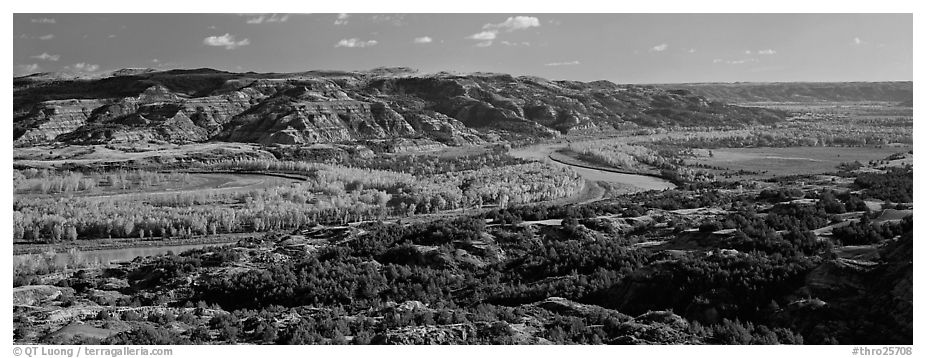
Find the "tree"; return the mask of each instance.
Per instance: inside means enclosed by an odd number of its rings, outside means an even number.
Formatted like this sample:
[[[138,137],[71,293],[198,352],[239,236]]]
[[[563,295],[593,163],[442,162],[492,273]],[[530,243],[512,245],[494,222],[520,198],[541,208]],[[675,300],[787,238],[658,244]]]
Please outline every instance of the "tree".
[[[506,193],[501,193],[498,198],[498,204],[500,208],[504,208],[508,206],[508,203],[510,199],[508,194]]]
[[[31,234],[29,238],[31,242],[35,242],[40,241],[42,237],[40,228],[36,225],[33,225],[30,231],[26,231]]]
[[[24,240],[25,230],[21,222],[16,222],[15,224],[14,222],[13,239],[14,242]]]
[[[72,241],[72,242],[77,240],[78,239],[78,235],[76,227],[73,225],[67,225],[66,228],[66,233],[65,235],[67,240]]]

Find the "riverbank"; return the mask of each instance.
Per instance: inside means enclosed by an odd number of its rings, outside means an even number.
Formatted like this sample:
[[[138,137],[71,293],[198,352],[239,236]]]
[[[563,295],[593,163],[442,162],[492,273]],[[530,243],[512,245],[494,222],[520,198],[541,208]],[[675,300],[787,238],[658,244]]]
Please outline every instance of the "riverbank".
[[[592,182],[603,182],[625,188],[621,194],[629,194],[643,191],[672,189],[676,187],[673,183],[655,176],[635,173],[627,173],[611,168],[601,168],[589,165],[584,165],[567,160],[557,160],[554,153],[561,149],[566,148],[567,143],[546,143],[517,148],[509,151],[509,155],[527,160],[543,161],[555,165],[570,168],[586,179]]]

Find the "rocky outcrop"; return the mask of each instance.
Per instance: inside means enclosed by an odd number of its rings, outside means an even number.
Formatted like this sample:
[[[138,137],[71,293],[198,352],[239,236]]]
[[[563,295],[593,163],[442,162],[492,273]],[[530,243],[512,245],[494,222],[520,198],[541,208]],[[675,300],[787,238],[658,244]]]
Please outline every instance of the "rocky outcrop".
[[[684,318],[669,311],[649,311],[635,317],[629,316],[620,312],[594,305],[584,304],[557,297],[550,297],[532,305],[557,314],[571,316],[587,318],[602,317],[610,317],[616,321],[613,325],[615,336],[609,343],[614,344],[688,344],[699,343],[698,339],[691,333],[689,322]]]
[[[73,296],[74,290],[68,287],[61,287],[46,285],[32,285],[30,286],[13,287],[13,305],[32,306],[60,299],[67,296]]]
[[[559,297],[550,297],[544,300],[534,303],[535,306],[542,308],[548,311],[563,315],[576,316],[591,316],[603,313],[621,318],[626,321],[631,319],[631,317],[614,310],[606,309],[599,306],[584,304],[572,301]]]
[[[591,133],[646,126],[723,126],[774,122],[783,118],[783,114],[769,110],[737,107],[710,101],[683,91],[667,91],[651,87],[619,85],[604,81],[587,83],[495,74],[456,75],[444,73],[423,76],[411,71],[382,69],[366,72],[310,72],[286,74],[231,73],[207,69],[162,71],[116,71],[100,78],[61,78],[53,76],[28,76],[14,79],[14,139],[17,146],[57,142],[85,144],[157,140],[177,143],[216,140],[292,145],[403,138],[432,140],[446,145],[480,144],[504,139],[556,137],[564,133]]]
[[[43,340],[53,342],[66,342],[74,340],[76,338],[88,338],[103,339],[119,332],[119,330],[107,329],[96,327],[86,323],[71,323],[55,331],[43,338]]]
[[[17,121],[14,125],[15,144],[23,145],[44,143],[54,141],[60,135],[72,132],[85,124],[95,109],[105,106],[103,100],[85,100],[73,99],[71,100],[59,100],[40,102],[24,119]]]
[[[375,344],[406,345],[426,345],[457,344],[460,342],[466,342],[467,338],[476,335],[477,328],[472,324],[465,324],[434,325],[422,326],[413,326],[390,330],[374,339]]]

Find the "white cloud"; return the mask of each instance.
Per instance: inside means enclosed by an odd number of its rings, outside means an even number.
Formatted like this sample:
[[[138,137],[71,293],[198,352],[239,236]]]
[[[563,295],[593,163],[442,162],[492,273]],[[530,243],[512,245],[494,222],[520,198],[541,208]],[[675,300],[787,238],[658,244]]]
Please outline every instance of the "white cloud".
[[[579,65],[581,61],[575,60],[567,62],[559,62],[547,63],[543,66],[570,66]]]
[[[110,34],[106,37],[109,38],[115,38],[118,37],[114,34]]]
[[[493,41],[497,36],[497,30],[491,30],[489,31],[484,31],[465,37],[469,39],[481,41],[475,45],[478,47],[487,47],[492,45]]]
[[[650,49],[651,51],[660,52],[665,51],[668,47],[668,45],[664,43],[654,46]]]
[[[486,41],[489,40],[494,40],[497,36],[497,31],[483,31],[478,33],[471,35],[467,37],[469,39]]]
[[[31,18],[31,23],[54,24],[56,23],[56,20],[53,18],[34,18],[32,20]]]
[[[509,17],[503,22],[495,24],[485,24],[482,29],[512,31],[525,29],[533,27],[540,27],[540,21],[537,17],[521,16],[516,16],[514,17]]]
[[[350,16],[351,15],[344,13],[339,13],[334,23],[334,25],[344,25],[348,24],[348,20]]]
[[[719,63],[734,65],[738,65],[748,63],[758,62],[758,60],[753,58],[742,59],[732,60],[728,60],[716,58],[712,62],[716,64]]]
[[[90,73],[98,71],[100,68],[100,66],[96,64],[92,64],[81,62],[68,66],[64,66],[62,69],[69,72],[76,73]]]
[[[43,53],[39,55],[31,56],[29,57],[45,61],[53,61],[51,62],[57,61],[60,59],[60,55],[56,55],[48,54],[47,52],[43,52]]]
[[[74,66],[66,67],[67,68],[71,68],[77,71],[82,72],[94,72],[98,70],[99,69],[99,65],[80,62],[73,65]]]
[[[50,40],[56,37],[55,36],[54,34],[48,34],[46,35],[38,36],[37,38],[40,40]]]
[[[370,20],[375,23],[386,23],[390,24],[394,26],[402,26],[406,24],[405,19],[405,14],[377,14],[370,17]]]
[[[688,53],[694,53],[697,51],[693,48],[692,48],[688,50]]]
[[[491,46],[501,30],[508,32],[536,27],[540,27],[540,21],[537,17],[519,16],[510,17],[503,22],[495,24],[490,23],[486,24],[481,28],[485,30],[466,37],[468,39],[480,41],[475,45],[478,47],[486,47]],[[503,41],[502,43],[510,46],[518,44],[516,43]],[[530,44],[523,41],[522,44]]]
[[[224,47],[228,50],[235,49],[239,47],[249,45],[250,43],[249,39],[236,40],[234,36],[228,33],[221,36],[211,36],[204,38],[203,42],[205,45],[219,47]]]
[[[361,48],[373,46],[377,45],[379,41],[373,40],[369,40],[365,41],[354,38],[348,39],[343,39],[338,42],[335,46],[336,47]]]
[[[763,50],[759,50],[758,53],[760,55],[772,55],[777,54],[777,51],[772,49],[767,49]]]
[[[415,38],[413,42],[417,44],[424,44],[433,42],[433,40],[431,37],[427,36],[422,36],[424,37],[419,37]]]
[[[261,15],[247,19],[245,23],[252,24],[260,24],[265,22],[270,23],[285,22],[289,19],[289,14],[271,14],[267,15],[262,13]]]
[[[35,73],[41,70],[40,66],[37,64],[26,64],[24,65],[18,65],[14,66],[14,74],[23,75]]]
[[[858,37],[854,37],[853,42],[856,45],[861,45],[866,43],[866,42]]]
[[[532,44],[531,43],[526,41],[518,42],[514,42],[504,41],[504,40],[500,42],[502,45],[511,46],[529,46]]]

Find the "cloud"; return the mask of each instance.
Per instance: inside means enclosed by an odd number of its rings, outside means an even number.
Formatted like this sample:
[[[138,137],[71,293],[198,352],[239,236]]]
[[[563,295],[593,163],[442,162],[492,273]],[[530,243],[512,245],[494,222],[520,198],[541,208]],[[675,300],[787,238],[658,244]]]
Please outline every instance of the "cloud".
[[[499,32],[503,30],[507,32],[526,29],[540,26],[540,21],[537,17],[522,16],[508,17],[504,22],[494,24],[492,23],[486,24],[482,27],[483,31],[471,35],[465,38],[480,41],[475,45],[478,47],[486,47],[491,46],[493,42],[498,36]],[[511,46],[513,42],[503,42],[503,44]]]
[[[504,30],[509,32],[511,31],[527,29],[533,27],[540,27],[540,21],[537,17],[521,16],[516,16],[514,17],[509,17],[503,22],[495,24],[485,24],[482,29],[493,30]]]
[[[115,38],[118,36],[114,34],[110,34],[106,37],[109,38]]]
[[[688,50],[688,53],[694,53],[697,51],[693,48],[692,48]]]
[[[732,60],[728,60],[716,58],[717,59],[713,59],[713,63],[717,64],[720,63],[734,65],[738,65],[748,63],[758,62],[758,60],[753,58],[742,59]]]
[[[205,45],[219,47],[224,47],[228,50],[235,49],[239,47],[249,45],[250,43],[249,39],[246,38],[239,41],[234,38],[236,37],[228,33],[221,36],[211,36],[204,38],[203,42]]]
[[[47,52],[43,52],[43,53],[39,55],[31,56],[29,57],[45,61],[53,61],[51,62],[57,61],[60,59],[60,55],[56,55],[48,54]]]
[[[343,39],[338,42],[335,47],[360,48],[369,47],[377,45],[379,41],[373,40],[369,40],[365,41],[354,38],[348,39]]]
[[[759,50],[758,53],[760,55],[773,55],[777,54],[777,51],[772,49],[767,49],[763,50]]]
[[[31,18],[31,23],[51,24],[55,24],[56,22],[57,21],[53,18],[33,18],[32,20]]]
[[[55,35],[53,34],[49,34],[45,35],[39,36],[37,38],[40,40],[50,40],[55,38]]]
[[[260,24],[265,22],[270,23],[275,23],[280,22],[278,23],[286,22],[289,18],[289,14],[268,14],[270,15],[265,14],[261,14],[261,15],[247,19],[245,23],[252,24]]]
[[[861,45],[866,43],[866,42],[858,37],[854,37],[853,42],[856,45]]]
[[[651,51],[660,52],[665,51],[668,47],[668,45],[664,43],[654,46],[650,49]]]
[[[518,42],[514,42],[504,41],[504,40],[500,42],[502,45],[511,46],[529,46],[532,44],[531,43],[526,41]]]
[[[18,65],[14,66],[14,74],[23,75],[35,73],[40,71],[41,67],[37,64],[25,64],[23,65]]]
[[[413,40],[414,43],[419,44],[425,44],[433,42],[433,40],[431,37],[427,36],[422,36],[424,37],[418,37]]]
[[[348,20],[350,16],[349,14],[343,13],[339,13],[334,23],[334,25],[338,25],[339,26],[348,24]]]
[[[469,39],[481,41],[476,44],[477,47],[487,47],[492,45],[493,41],[497,36],[497,30],[492,30],[490,31],[484,31],[465,37]]]
[[[469,39],[486,41],[490,40],[494,40],[497,36],[497,32],[495,31],[484,31],[471,35],[467,37]]]
[[[81,62],[73,65],[74,66],[66,67],[67,68],[71,68],[77,71],[82,72],[94,72],[98,70],[100,66],[95,64],[90,64]]]
[[[153,67],[160,68],[180,68],[187,67],[182,64],[183,63],[178,63],[169,61],[165,61],[157,58],[154,58],[150,60],[150,61]]]
[[[405,14],[376,14],[370,18],[372,22],[377,23],[386,23],[390,24],[394,26],[402,26],[406,24],[405,19]]]
[[[567,62],[559,62],[547,63],[543,65],[545,66],[570,66],[579,65],[581,61],[575,60]]]

